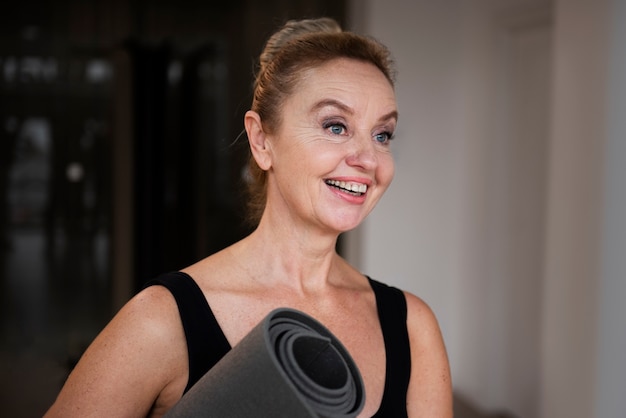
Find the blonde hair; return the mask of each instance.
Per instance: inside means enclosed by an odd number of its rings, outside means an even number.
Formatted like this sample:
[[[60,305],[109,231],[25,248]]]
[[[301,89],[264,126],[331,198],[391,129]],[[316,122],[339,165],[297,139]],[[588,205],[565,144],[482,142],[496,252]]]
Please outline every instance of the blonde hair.
[[[393,87],[395,80],[394,64],[389,51],[386,47],[374,39],[349,32],[344,32],[335,20],[328,18],[293,20],[289,21],[269,38],[259,58],[259,62],[254,84],[254,91],[251,109],[259,114],[264,130],[269,133],[275,132],[281,124],[282,102],[295,91],[304,71],[319,66],[336,58],[349,58],[370,63],[378,67]],[[266,204],[267,173],[259,167],[251,155],[249,162],[248,194],[248,219],[252,225],[258,224]]]

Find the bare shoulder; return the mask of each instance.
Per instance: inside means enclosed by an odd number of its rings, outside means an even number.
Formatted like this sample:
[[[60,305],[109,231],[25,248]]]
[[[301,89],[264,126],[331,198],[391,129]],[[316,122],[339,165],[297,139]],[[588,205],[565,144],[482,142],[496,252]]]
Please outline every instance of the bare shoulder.
[[[411,375],[407,400],[407,407],[410,417],[452,417],[452,389],[450,371],[446,350],[438,322],[432,310],[423,300],[409,292],[405,292],[407,303],[407,325],[411,347],[411,356],[412,360]]]
[[[407,303],[407,322],[410,334],[415,337],[428,338],[437,338],[437,334],[440,334],[439,324],[434,313],[428,304],[423,300],[410,292],[404,291],[405,298]]]
[[[186,344],[175,301],[169,291],[161,286],[151,286],[136,295],[121,309],[90,345],[71,374],[47,416],[146,416],[161,404],[165,407],[179,398],[186,383]]]

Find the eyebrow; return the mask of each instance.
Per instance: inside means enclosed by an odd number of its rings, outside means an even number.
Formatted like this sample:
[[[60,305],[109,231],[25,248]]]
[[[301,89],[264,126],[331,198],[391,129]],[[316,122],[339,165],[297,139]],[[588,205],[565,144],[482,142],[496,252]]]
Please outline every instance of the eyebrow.
[[[399,115],[397,110],[394,110],[385,115],[378,119],[381,121],[387,121],[392,119],[396,121],[397,122]]]
[[[334,107],[350,115],[354,115],[354,110],[350,107],[343,103],[335,99],[323,99],[316,103],[312,108],[313,112],[317,111],[325,107]],[[379,121],[387,121],[393,119],[397,121],[398,119],[398,110],[394,110],[379,118]]]
[[[328,107],[334,107],[352,115],[354,113],[353,109],[341,102],[337,100],[333,99],[323,99],[318,102],[312,107],[312,111],[317,111],[323,108]]]

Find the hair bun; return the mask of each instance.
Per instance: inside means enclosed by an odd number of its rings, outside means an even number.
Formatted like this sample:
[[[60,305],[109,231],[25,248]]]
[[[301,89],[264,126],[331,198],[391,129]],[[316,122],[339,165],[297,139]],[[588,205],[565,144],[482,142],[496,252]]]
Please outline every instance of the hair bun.
[[[271,62],[277,53],[284,45],[293,40],[306,35],[314,33],[341,33],[342,29],[338,22],[331,18],[324,17],[323,18],[296,20],[290,20],[285,23],[283,27],[271,36],[268,40],[259,58],[260,69],[265,68],[267,64]]]

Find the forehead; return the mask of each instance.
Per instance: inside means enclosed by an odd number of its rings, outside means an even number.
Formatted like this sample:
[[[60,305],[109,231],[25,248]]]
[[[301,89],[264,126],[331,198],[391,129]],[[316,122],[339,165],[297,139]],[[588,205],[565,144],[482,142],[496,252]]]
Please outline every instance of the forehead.
[[[373,103],[387,109],[396,106],[396,99],[394,89],[390,82],[376,66],[370,63],[352,59],[338,58],[316,67],[305,70],[294,92],[288,101],[299,102],[303,105],[316,102],[330,97],[339,98],[348,105],[356,107],[360,105]]]

